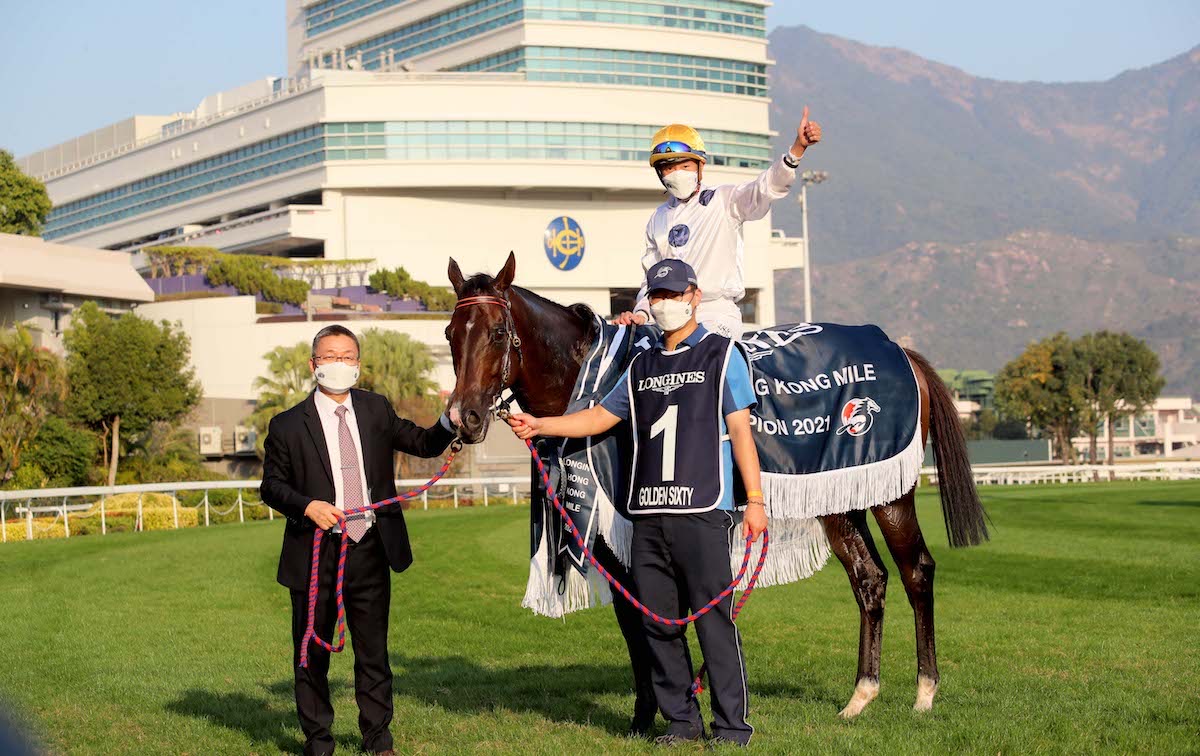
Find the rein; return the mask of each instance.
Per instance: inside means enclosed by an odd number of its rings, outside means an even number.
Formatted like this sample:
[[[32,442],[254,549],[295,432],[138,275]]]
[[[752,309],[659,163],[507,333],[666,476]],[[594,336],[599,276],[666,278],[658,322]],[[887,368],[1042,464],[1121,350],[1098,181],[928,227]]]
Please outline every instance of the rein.
[[[338,653],[344,650],[346,625],[343,592],[345,565],[347,559],[349,536],[344,527],[342,532],[335,588],[337,614],[335,628],[339,639],[336,646],[320,638],[315,631],[315,615],[319,589],[318,572],[321,543],[325,534],[324,529],[316,528],[314,535],[309,587],[306,631],[301,645],[299,666],[307,669],[310,640],[331,653]],[[456,455],[463,447],[462,441],[456,438],[451,444],[451,451],[441,468],[424,484],[403,494],[363,506],[346,510],[343,521],[356,517],[364,517],[366,512],[372,511],[410,499],[426,491],[447,473]]]
[[[589,561],[614,589],[645,616],[662,625],[673,626],[684,626],[695,622],[732,594],[747,572],[752,553],[752,537],[747,535],[745,551],[740,569],[729,585],[700,609],[682,618],[669,618],[661,616],[643,604],[608,571],[600,563],[588,548],[582,535],[572,521],[567,511],[560,501],[557,492],[551,484],[546,466],[530,440],[526,439],[525,443],[539,471],[543,484],[568,531]],[[736,620],[755,587],[768,555],[769,533],[764,530],[762,551],[745,590],[732,611],[732,619]],[[706,661],[692,683],[692,693],[698,697],[704,690],[702,681],[707,667]],[[510,414],[509,406],[512,400],[499,400],[495,414],[505,420]]]
[[[612,587],[644,615],[659,624],[671,626],[685,626],[695,622],[714,608],[734,592],[748,570],[752,554],[752,538],[747,536],[742,566],[729,585],[700,609],[682,618],[663,617],[644,605],[607,570],[603,567],[588,548],[582,535],[574,524],[551,484],[548,472],[543,461],[530,440],[526,439],[525,443],[540,474],[546,490],[568,530],[587,559]],[[506,400],[502,398],[503,386],[508,384],[510,353],[515,350],[521,361],[521,340],[517,335],[511,311],[511,303],[507,298],[490,295],[479,295],[461,299],[456,303],[455,310],[478,305],[493,305],[502,307],[505,312],[506,327],[510,335],[511,348],[506,350],[501,393],[497,395],[493,411],[499,419],[507,420],[511,413],[509,408],[513,400],[512,395]],[[732,611],[732,618],[736,619],[755,587],[768,555],[769,534],[764,530],[762,551],[745,590]],[[692,685],[692,694],[699,696],[704,690],[702,681],[706,671],[706,662],[701,668]],[[339,603],[341,598],[339,581]]]

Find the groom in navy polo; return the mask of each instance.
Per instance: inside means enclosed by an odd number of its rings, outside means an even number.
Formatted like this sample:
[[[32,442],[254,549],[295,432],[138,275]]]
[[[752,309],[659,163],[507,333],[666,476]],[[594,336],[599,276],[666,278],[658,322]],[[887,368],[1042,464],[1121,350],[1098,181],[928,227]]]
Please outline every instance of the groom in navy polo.
[[[767,524],[761,488],[758,459],[750,424],[750,409],[756,403],[746,358],[734,341],[706,330],[695,318],[702,295],[691,267],[679,259],[666,259],[649,268],[646,281],[652,314],[664,333],[659,345],[634,357],[625,375],[600,405],[562,417],[538,418],[521,413],[508,420],[517,436],[585,437],[602,433],[622,421],[629,421],[634,441],[632,483],[626,510],[634,525],[631,570],[638,599],[662,616],[679,617],[702,606],[732,583],[730,550],[743,535],[760,536]],[[732,620],[733,598],[728,596],[695,624],[712,685],[713,740],[748,746],[753,730],[748,721],[748,685],[740,636]],[[702,714],[690,688],[694,674],[683,627],[662,625],[647,616],[645,621],[652,657],[652,679],[661,712],[668,721],[668,731],[657,741],[667,746],[704,737]],[[735,459],[748,495],[744,516],[735,509],[733,480]]]

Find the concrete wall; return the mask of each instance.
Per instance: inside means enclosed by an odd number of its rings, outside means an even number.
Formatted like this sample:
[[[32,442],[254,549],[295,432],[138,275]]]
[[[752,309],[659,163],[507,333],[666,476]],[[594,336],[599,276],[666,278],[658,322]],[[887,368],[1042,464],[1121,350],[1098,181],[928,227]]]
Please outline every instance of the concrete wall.
[[[156,320],[163,319],[180,324],[192,340],[192,361],[206,397],[227,399],[254,400],[258,396],[252,385],[255,378],[267,374],[267,362],[262,356],[276,347],[311,341],[316,332],[330,322],[258,323],[253,296],[233,297],[164,302],[140,306],[137,314]],[[434,346],[434,356],[437,363],[434,378],[438,385],[448,390],[453,387],[454,378],[444,334],[448,320],[380,320],[376,321],[347,321],[342,323],[357,333],[373,328],[404,333],[421,342]]]

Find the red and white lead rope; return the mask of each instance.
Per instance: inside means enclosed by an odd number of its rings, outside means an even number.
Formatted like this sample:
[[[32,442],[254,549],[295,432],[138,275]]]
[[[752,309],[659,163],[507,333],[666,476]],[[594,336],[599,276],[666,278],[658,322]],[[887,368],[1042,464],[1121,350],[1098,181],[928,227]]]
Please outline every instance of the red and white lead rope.
[[[609,584],[637,609],[657,623],[665,625],[682,626],[693,623],[709,612],[734,592],[747,571],[752,553],[752,538],[747,535],[745,552],[740,570],[728,586],[701,608],[682,618],[665,618],[643,604],[627,589],[595,558],[551,485],[545,464],[530,441],[526,439],[526,443],[553,504],[582,552]],[[339,639],[336,646],[320,638],[315,631],[315,615],[319,589],[319,568],[320,546],[326,531],[318,528],[314,533],[308,600],[307,625],[300,652],[300,668],[306,668],[308,664],[308,650],[311,641],[332,653],[343,652],[345,644],[344,574],[349,538],[346,532],[342,532],[335,587],[337,614],[335,628]],[[444,476],[449,469],[461,445],[458,441],[444,464],[429,481],[417,488],[400,495],[344,512],[347,518],[401,502],[421,494]],[[736,619],[754,589],[768,554],[769,534],[764,530],[762,552],[745,590],[732,610],[732,618]],[[693,682],[692,691],[697,696],[704,691],[702,681],[706,668],[705,663]]]
[[[751,557],[753,540],[747,535],[745,552],[740,570],[728,586],[701,608],[683,618],[667,618],[661,616],[640,602],[607,570],[598,561],[587,547],[583,537],[575,526],[550,483],[549,475],[541,458],[529,439],[524,440],[536,464],[546,489],[569,532],[589,561],[609,583],[617,591],[638,610],[658,624],[677,626],[682,626],[693,623],[706,614],[734,592],[747,571]],[[762,534],[763,544],[759,559],[745,590],[732,611],[732,618],[736,619],[754,589],[768,555],[769,535],[765,530]],[[699,696],[703,691],[702,680],[706,670],[706,662],[693,682],[692,689],[694,695]]]
[[[349,537],[345,530],[341,534],[341,540],[335,587],[337,613],[336,626],[338,641],[336,647],[320,638],[315,631],[315,617],[319,588],[318,572],[321,543],[325,534],[323,529],[317,528],[314,533],[308,597],[307,624],[300,652],[300,668],[308,667],[308,653],[310,640],[331,653],[343,652],[345,644],[345,613],[343,591],[345,567],[348,550]],[[446,474],[462,444],[457,438],[451,445],[451,451],[442,466],[429,481],[417,488],[388,499],[345,511],[345,517],[361,516],[368,511],[372,511],[410,499],[426,491]]]

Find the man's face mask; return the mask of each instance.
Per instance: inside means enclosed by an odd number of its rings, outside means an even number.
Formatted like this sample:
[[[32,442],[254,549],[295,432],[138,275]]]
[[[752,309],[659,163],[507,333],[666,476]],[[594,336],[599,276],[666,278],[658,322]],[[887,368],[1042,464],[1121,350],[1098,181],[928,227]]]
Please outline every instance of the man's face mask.
[[[680,200],[688,199],[694,194],[698,186],[699,177],[697,172],[684,169],[678,169],[670,173],[662,176],[660,180],[671,195]]]
[[[317,382],[320,386],[333,393],[344,393],[356,384],[360,376],[360,368],[356,365],[349,365],[342,362],[332,362],[330,363],[316,366],[314,373]]]
[[[656,323],[667,332],[675,331],[687,325],[691,318],[694,310],[691,296],[687,296],[680,300],[672,299],[663,299],[651,304],[650,308]]]

